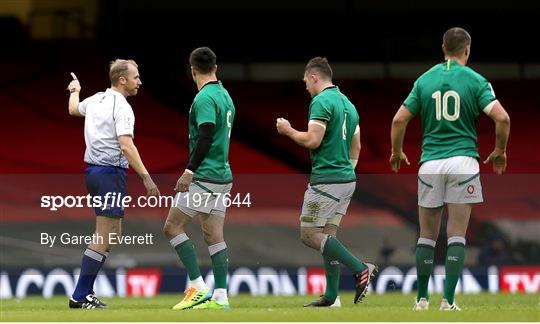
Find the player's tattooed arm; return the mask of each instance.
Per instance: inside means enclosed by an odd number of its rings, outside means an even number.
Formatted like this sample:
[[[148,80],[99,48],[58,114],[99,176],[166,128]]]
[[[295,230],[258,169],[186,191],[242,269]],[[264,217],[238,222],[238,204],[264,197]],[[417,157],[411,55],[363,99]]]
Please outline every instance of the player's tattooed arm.
[[[71,81],[66,90],[68,90],[70,93],[69,101],[68,106],[68,111],[71,116],[83,117],[84,116],[80,113],[78,108],[79,104],[79,95],[81,88],[80,84],[76,76],[72,71],[71,73],[72,81]]]
[[[404,161],[407,165],[411,165],[407,157],[403,151],[403,145],[405,133],[407,126],[409,122],[414,116],[409,110],[402,105],[395,115],[392,122],[391,131],[391,141],[392,149],[390,158],[389,162],[393,171],[397,173],[399,171],[401,162]]]
[[[283,118],[278,118],[276,122],[276,127],[279,134],[286,136],[292,139],[294,142],[303,147],[312,150],[317,149],[322,141],[326,128],[326,122],[321,120],[312,120],[308,125],[308,132],[303,132],[299,131],[293,128],[288,120]]]

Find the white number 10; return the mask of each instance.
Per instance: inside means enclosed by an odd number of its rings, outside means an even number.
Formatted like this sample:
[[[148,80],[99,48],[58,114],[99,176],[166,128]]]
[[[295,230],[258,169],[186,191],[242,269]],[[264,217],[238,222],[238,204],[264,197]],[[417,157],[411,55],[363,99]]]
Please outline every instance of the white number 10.
[[[441,121],[441,117],[449,121],[454,121],[458,119],[460,114],[460,97],[458,93],[452,90],[448,90],[450,91],[445,92],[441,99],[441,91],[437,91],[432,94],[432,98],[435,99],[436,111],[436,119]],[[448,103],[449,97],[454,98],[454,112],[451,116],[448,111]]]

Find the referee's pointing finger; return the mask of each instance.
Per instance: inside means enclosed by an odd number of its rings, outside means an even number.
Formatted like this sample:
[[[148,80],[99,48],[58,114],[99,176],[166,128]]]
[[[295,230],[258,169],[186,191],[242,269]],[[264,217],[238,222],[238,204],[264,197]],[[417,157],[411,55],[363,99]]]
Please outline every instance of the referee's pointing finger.
[[[74,80],[78,80],[76,76],[72,71],[71,73],[70,73],[73,79]]]

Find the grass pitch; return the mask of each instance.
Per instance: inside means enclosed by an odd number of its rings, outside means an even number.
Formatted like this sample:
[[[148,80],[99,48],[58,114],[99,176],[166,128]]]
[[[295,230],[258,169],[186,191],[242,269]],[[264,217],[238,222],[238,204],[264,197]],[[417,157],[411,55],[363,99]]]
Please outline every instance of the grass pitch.
[[[303,308],[302,304],[316,298],[312,296],[271,297],[255,297],[243,295],[230,298],[231,309],[226,311],[194,310],[174,311],[169,308],[181,299],[180,295],[163,295],[153,298],[103,298],[104,302],[108,303],[110,308],[102,310],[69,310],[67,297],[55,297],[51,299],[32,297],[20,300],[0,300],[0,321],[144,321],[148,322],[163,321],[188,321],[192,322],[209,321],[213,322],[234,321],[262,322],[267,321],[407,321],[415,322],[430,321],[540,321],[540,294],[517,295],[499,294],[457,295],[457,301],[464,311],[460,312],[440,312],[438,308],[441,298],[440,294],[430,297],[431,309],[425,312],[412,312],[414,296],[397,293],[389,293],[382,295],[369,294],[360,305],[352,304],[352,294],[341,294],[342,305],[341,309],[319,308]]]

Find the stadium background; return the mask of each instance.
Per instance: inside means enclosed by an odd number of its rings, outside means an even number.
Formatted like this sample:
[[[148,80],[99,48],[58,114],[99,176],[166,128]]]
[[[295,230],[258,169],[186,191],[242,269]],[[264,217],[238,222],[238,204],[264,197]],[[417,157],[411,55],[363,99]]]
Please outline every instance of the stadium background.
[[[64,209],[54,212],[39,207],[41,195],[85,194],[83,178],[83,121],[68,116],[66,85],[73,70],[82,82],[82,98],[108,87],[107,63],[114,58],[134,58],[139,64],[143,85],[138,96],[130,99],[137,117],[135,141],[149,171],[156,176],[162,194],[171,194],[174,181],[188,160],[186,114],[196,90],[190,78],[187,56],[194,47],[209,46],[218,54],[218,75],[233,97],[237,111],[231,143],[231,164],[235,177],[234,192],[251,193],[252,207],[231,208],[227,217],[226,239],[231,251],[231,272],[236,290],[262,294],[318,293],[323,287],[319,256],[299,242],[297,219],[309,169],[309,154],[275,133],[275,117],[288,117],[294,126],[305,127],[309,97],[301,80],[304,65],[311,56],[327,56],[334,69],[334,81],[352,100],[361,115],[362,141],[357,190],[339,236],[356,254],[385,268],[373,290],[399,289],[406,292],[413,288],[414,246],[417,237],[415,164],[402,170],[402,175],[391,175],[388,164],[390,120],[418,76],[441,59],[441,34],[451,26],[463,26],[473,35],[470,65],[488,78],[512,119],[508,174],[501,178],[491,175],[490,166],[482,166],[485,204],[474,209],[467,238],[468,246],[463,291],[525,290],[538,293],[540,282],[540,223],[538,211],[540,194],[540,155],[535,135],[540,105],[540,63],[537,47],[539,4],[487,1],[445,3],[334,1],[205,2],[57,0],[2,1],[0,5],[0,34],[4,43],[0,55],[1,184],[0,235],[0,298],[69,292],[84,245],[58,245],[52,248],[40,244],[40,233],[90,235],[95,221],[90,208]],[[152,246],[117,246],[109,258],[97,288],[102,295],[146,295],[183,290],[186,275],[160,230],[168,209],[135,208],[126,212],[125,235],[155,234]],[[486,157],[494,145],[493,124],[481,115],[478,132],[481,157]],[[405,149],[411,161],[417,161],[420,153],[420,124],[416,119],[408,130]],[[188,232],[196,244],[203,268],[209,269],[210,261],[196,225]],[[135,176],[130,179],[130,195],[144,193]],[[442,233],[436,263],[442,264],[446,239]],[[440,292],[442,281],[435,281],[433,289]],[[351,288],[344,275],[343,288]]]

